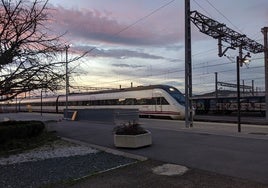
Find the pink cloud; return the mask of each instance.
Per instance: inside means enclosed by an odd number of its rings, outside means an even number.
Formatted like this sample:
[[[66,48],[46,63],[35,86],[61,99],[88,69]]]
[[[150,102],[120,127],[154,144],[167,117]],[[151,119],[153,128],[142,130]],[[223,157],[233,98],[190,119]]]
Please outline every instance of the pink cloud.
[[[109,43],[121,44],[130,45],[159,45],[172,44],[180,41],[178,39],[183,39],[183,35],[179,36],[181,32],[177,30],[179,28],[172,24],[171,18],[167,20],[164,16],[158,16],[157,19],[149,19],[134,25],[135,26],[130,26],[138,20],[135,20],[130,23],[124,23],[114,17],[111,12],[101,12],[97,10],[87,9],[78,10],[72,9],[68,9],[61,7],[57,7],[53,13],[53,17],[55,22],[53,27],[59,32],[63,33],[68,31],[68,36],[74,39],[82,41],[98,41]]]

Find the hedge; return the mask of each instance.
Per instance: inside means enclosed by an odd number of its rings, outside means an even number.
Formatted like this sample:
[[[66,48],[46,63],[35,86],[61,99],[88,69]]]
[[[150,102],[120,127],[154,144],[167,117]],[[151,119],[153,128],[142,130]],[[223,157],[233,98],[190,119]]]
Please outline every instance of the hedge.
[[[35,137],[41,134],[45,128],[45,126],[43,122],[39,121],[7,121],[5,122],[0,122],[0,142],[1,144],[13,139],[24,139],[28,138]]]

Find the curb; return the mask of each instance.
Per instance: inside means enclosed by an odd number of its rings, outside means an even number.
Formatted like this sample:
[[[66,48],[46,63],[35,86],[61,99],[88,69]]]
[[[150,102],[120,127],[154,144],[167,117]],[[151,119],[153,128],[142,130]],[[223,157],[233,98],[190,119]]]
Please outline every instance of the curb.
[[[60,137],[64,140],[69,141],[74,143],[83,145],[88,146],[95,149],[109,153],[116,155],[118,155],[129,158],[134,159],[140,161],[144,161],[148,160],[148,158],[143,156],[133,154],[124,152],[122,151],[117,150],[106,147],[101,146],[93,144],[91,144],[81,141],[73,139],[72,139],[65,137]]]
[[[268,140],[268,134],[260,132],[244,132],[240,133],[234,132],[227,132],[221,131],[223,132],[215,131],[211,131],[199,129],[189,130],[185,129],[180,129],[182,130],[175,130],[177,131],[189,133],[208,135],[223,136],[238,138],[254,139],[263,140]]]

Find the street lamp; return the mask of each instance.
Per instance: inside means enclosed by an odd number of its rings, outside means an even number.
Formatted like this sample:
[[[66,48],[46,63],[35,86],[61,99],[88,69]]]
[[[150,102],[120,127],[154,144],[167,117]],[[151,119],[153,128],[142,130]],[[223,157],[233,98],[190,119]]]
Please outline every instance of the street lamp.
[[[249,51],[243,58],[242,55],[242,46],[240,46],[239,49],[239,57],[238,55],[236,60],[237,68],[237,110],[238,126],[238,132],[241,132],[241,115],[240,111],[241,113],[240,97],[240,66],[242,67],[244,62],[249,62],[249,59],[246,58],[251,58]]]

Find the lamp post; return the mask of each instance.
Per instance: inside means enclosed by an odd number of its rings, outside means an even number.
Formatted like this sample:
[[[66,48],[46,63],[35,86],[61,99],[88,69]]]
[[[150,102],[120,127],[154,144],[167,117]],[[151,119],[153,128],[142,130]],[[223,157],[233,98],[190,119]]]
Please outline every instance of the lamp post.
[[[65,63],[66,67],[66,95],[65,110],[65,119],[69,118],[68,117],[68,103],[69,87],[69,82],[68,67],[68,50],[70,47],[70,45],[65,45],[66,61]]]
[[[243,55],[242,50],[242,46],[239,46],[239,57],[238,55],[236,60],[237,74],[237,116],[238,120],[237,118],[238,128],[238,132],[241,132],[241,112],[240,95],[240,65],[242,68],[244,61],[245,63],[247,59],[246,59],[247,57],[251,58],[250,53],[248,53],[243,57],[242,57]]]
[[[240,102],[240,62],[241,60],[239,56],[241,55],[237,56],[236,66],[237,68],[237,115],[238,121],[237,119],[238,127],[238,132],[241,132],[241,122],[240,107],[241,109]]]

